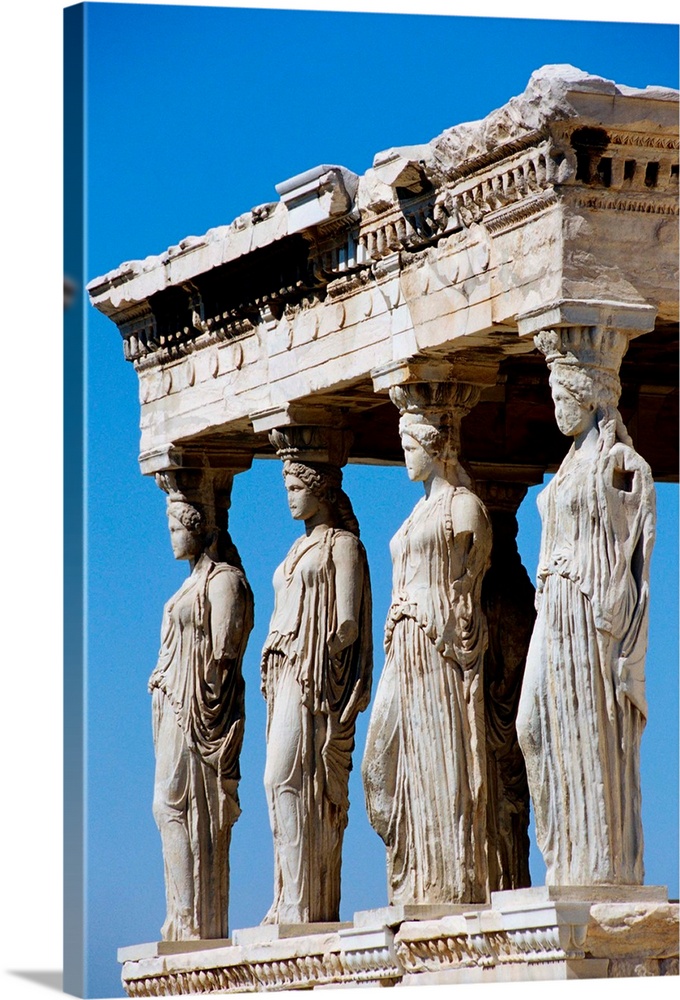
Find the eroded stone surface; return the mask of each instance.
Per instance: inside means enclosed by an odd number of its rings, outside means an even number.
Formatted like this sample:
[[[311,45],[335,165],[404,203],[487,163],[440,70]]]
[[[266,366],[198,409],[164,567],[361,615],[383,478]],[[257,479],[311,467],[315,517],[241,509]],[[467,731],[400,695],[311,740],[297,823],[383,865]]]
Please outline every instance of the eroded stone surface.
[[[536,818],[537,841],[546,862],[547,885],[636,884],[643,883],[643,843],[639,765],[640,741],[647,714],[644,686],[644,664],[647,646],[650,562],[655,530],[655,493],[650,468],[635,450],[617,408],[621,387],[617,372],[628,342],[626,332],[602,326],[559,328],[537,335],[537,344],[548,360],[558,428],[575,441],[567,456],[538,501],[543,525],[537,589],[537,619],[532,635],[517,722]]]
[[[625,959],[632,953],[641,959],[652,957],[661,960],[677,958],[679,933],[678,904],[662,903],[655,905],[641,903],[598,903],[591,907],[587,941],[588,951],[594,956],[615,959]]]
[[[525,92],[482,121],[455,126],[427,144],[383,151],[355,188],[342,167],[311,169],[314,204],[328,198],[327,217],[307,219],[307,228],[297,233],[299,207],[281,202],[256,207],[230,224],[187,239],[157,257],[124,265],[89,284],[92,301],[120,326],[127,357],[138,367],[142,411],[142,454],[221,428],[225,434],[248,436],[258,448],[268,449],[265,435],[250,432],[249,421],[261,410],[320,394],[342,395],[348,385],[358,390],[342,401],[360,419],[373,367],[418,354],[485,349],[516,357],[532,347],[515,336],[520,316],[567,299],[654,305],[659,325],[677,322],[677,94],[661,88],[633,90],[562,65],[536,71]],[[383,436],[365,428],[362,457],[380,460],[386,448]],[[536,461],[536,439],[526,427],[520,451],[527,466]],[[647,450],[659,450],[665,437],[640,424]],[[552,445],[542,467],[559,462],[559,445]],[[346,195],[346,214],[336,215],[338,191]],[[258,251],[257,268],[249,268],[249,254]]]
[[[304,522],[305,530],[274,575],[275,605],[262,656],[262,687],[268,710],[265,784],[274,843],[274,900],[264,923],[310,923],[339,920],[342,841],[349,807],[348,786],[357,714],[369,704],[372,674],[371,598],[367,560],[350,500],[341,488],[341,467],[325,462],[309,462],[307,454],[311,438],[324,432],[294,427],[273,432],[284,463],[284,479],[291,516]]]
[[[392,602],[385,629],[386,660],[372,711],[362,769],[369,820],[386,845],[390,904],[484,903],[488,896],[486,833],[485,750],[482,665],[487,642],[486,624],[481,605],[481,585],[490,560],[491,526],[484,506],[471,489],[471,481],[459,461],[460,419],[478,399],[479,391],[465,383],[419,382],[395,386],[390,392],[401,413],[400,427],[408,477],[424,484],[425,494],[390,544],[393,566]]]
[[[247,640],[253,624],[253,599],[239,557],[227,531],[227,509],[232,476],[218,485],[210,476],[190,485],[175,474],[161,479],[168,496],[167,511],[174,558],[190,561],[191,575],[165,606],[158,662],[148,683],[153,699],[153,730],[156,764],[153,811],[161,835],[164,862],[167,912],[162,931],[163,940],[222,939],[228,938],[229,852],[231,829],[240,812],[237,788],[240,776],[239,760],[244,728],[244,684],[241,668]]]
[[[428,920],[409,920],[395,927],[363,927],[357,913],[354,926],[323,934],[309,934],[287,939],[253,941],[244,946],[126,961],[122,979],[129,996],[159,996],[177,993],[246,992],[274,989],[359,984],[414,985],[580,979],[631,976],[677,975],[678,951],[677,926],[679,905],[644,902],[596,903],[550,900],[549,896],[561,895],[548,886],[541,892],[523,890],[495,894],[491,908]],[[581,887],[584,895],[601,893],[601,887]]]

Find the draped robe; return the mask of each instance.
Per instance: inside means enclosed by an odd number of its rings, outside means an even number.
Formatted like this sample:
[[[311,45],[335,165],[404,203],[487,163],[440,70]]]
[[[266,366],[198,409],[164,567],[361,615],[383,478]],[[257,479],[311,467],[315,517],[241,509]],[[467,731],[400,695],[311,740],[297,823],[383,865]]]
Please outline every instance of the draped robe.
[[[274,574],[275,606],[262,656],[262,684],[268,707],[266,787],[274,844],[275,874],[275,898],[265,921],[295,923],[339,920],[341,852],[349,805],[348,786],[357,714],[369,703],[371,686],[372,656],[370,583],[365,550],[356,536],[342,529],[328,528],[322,532],[299,538]],[[340,544],[350,551],[361,589],[357,639],[334,657],[329,654],[328,643],[338,627],[335,552]]]
[[[215,562],[204,553],[183,585],[164,607],[159,659],[148,683],[152,696],[154,746],[156,753],[154,813],[162,835],[167,824],[179,825],[191,857],[169,855],[164,838],[164,856],[167,916],[161,933],[166,940],[226,938],[228,934],[229,852],[231,828],[240,814],[237,786],[240,778],[239,761],[245,718],[242,660],[253,619],[252,594],[242,571],[228,564]],[[227,656],[218,658],[211,633],[210,586],[221,575],[227,573],[242,612],[238,643]],[[193,888],[182,884],[187,864],[192,871]],[[181,904],[190,898],[189,911]]]
[[[486,841],[485,746],[482,666],[487,640],[486,622],[481,607],[481,584],[490,559],[491,527],[482,502],[466,488],[449,486],[434,497],[422,498],[392,540],[393,590],[385,637],[386,660],[373,707],[362,769],[369,820],[387,846],[389,902],[425,904],[485,901],[488,890]]]
[[[538,501],[543,527],[536,600],[538,614],[529,649],[517,724],[535,813],[537,840],[547,866],[546,884],[641,884],[643,880],[643,845],[639,764],[640,741],[647,713],[644,689],[644,662],[647,641],[650,559],[654,536],[655,508],[653,480],[648,466],[629,445],[617,441],[607,452],[601,442],[596,455],[583,455],[573,447]]]

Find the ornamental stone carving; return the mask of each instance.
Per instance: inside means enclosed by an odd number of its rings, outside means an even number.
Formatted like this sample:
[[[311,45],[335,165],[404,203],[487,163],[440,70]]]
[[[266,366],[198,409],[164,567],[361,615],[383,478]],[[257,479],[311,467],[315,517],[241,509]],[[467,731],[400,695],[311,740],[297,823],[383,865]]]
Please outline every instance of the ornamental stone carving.
[[[240,776],[239,760],[244,728],[244,684],[241,667],[247,640],[253,624],[253,598],[226,524],[232,475],[209,476],[197,471],[192,473],[168,472],[158,475],[159,485],[168,493],[167,510],[172,548],[175,558],[190,561],[190,576],[165,606],[158,662],[149,681],[153,711],[153,733],[156,761],[153,813],[161,835],[165,874],[167,916],[161,932],[164,940],[228,938],[229,850],[232,827],[240,813],[237,789]]]
[[[425,494],[391,542],[393,569],[392,601],[385,629],[386,661],[373,706],[362,769],[369,820],[387,847],[389,902],[426,904],[485,901],[488,890],[486,834],[485,749],[482,666],[487,640],[486,624],[481,605],[481,588],[491,551],[491,526],[483,504],[471,489],[471,480],[459,461],[460,420],[479,398],[479,388],[461,383],[435,382],[397,385],[389,393],[401,412],[400,431],[409,478],[424,483]]]
[[[621,392],[618,370],[628,342],[626,333],[596,325],[542,331],[534,339],[548,362],[558,428],[574,441],[558,472],[538,499],[543,526],[537,590],[537,618],[530,646],[518,718],[518,730],[536,816],[537,841],[546,861],[546,885],[641,884],[643,880],[643,845],[639,764],[640,741],[647,714],[644,685],[644,666],[647,638],[650,560],[655,530],[655,491],[649,466],[636,452],[616,406]]]
[[[273,432],[272,439],[284,461],[284,481],[292,517],[304,522],[305,534],[296,541],[274,576],[275,606],[262,656],[262,688],[268,707],[265,783],[275,854],[274,899],[264,923],[307,923],[337,921],[339,916],[342,841],[349,810],[348,785],[357,716],[370,700],[372,666],[371,595],[367,559],[349,498],[343,490],[340,465],[308,460],[309,452],[319,458],[319,436],[326,437],[326,459],[329,451],[328,437],[338,438],[336,433],[290,427]]]

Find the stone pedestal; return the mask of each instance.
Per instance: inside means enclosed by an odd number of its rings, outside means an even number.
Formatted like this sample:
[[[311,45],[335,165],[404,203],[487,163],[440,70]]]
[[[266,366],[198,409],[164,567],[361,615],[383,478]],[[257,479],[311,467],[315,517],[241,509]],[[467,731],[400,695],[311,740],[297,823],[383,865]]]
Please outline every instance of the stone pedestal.
[[[275,925],[234,931],[232,940],[152,943],[120,949],[123,984],[130,997],[252,992],[348,985],[417,985],[678,975],[678,903],[668,903],[665,887],[596,887],[540,887],[493,893],[486,907],[387,907],[356,913],[352,923],[317,925]]]

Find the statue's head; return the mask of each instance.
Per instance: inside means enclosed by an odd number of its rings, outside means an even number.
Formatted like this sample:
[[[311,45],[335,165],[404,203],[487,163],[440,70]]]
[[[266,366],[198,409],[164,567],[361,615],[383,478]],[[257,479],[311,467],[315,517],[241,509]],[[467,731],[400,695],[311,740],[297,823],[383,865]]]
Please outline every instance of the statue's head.
[[[411,481],[423,481],[429,478],[437,463],[442,464],[455,460],[457,452],[455,436],[449,426],[436,425],[420,415],[405,413],[400,420],[400,434],[407,472]]]
[[[550,384],[555,407],[556,421],[561,432],[569,436],[576,436],[590,427],[616,418],[621,385],[618,373],[622,357],[627,345],[627,337],[617,331],[595,327],[575,327],[541,331],[535,338],[537,346],[545,356],[550,372]]]
[[[307,521],[320,512],[326,515],[329,522],[345,528],[358,536],[359,527],[349,499],[342,489],[342,470],[337,466],[321,463],[304,463],[288,459],[284,462],[283,473],[288,499],[289,508],[294,519]]]
[[[427,481],[433,472],[454,484],[469,485],[469,478],[459,461],[461,420],[475,404],[479,398],[480,390],[477,386],[461,382],[416,382],[395,386],[390,389],[390,398],[400,411],[399,429],[409,478],[414,481]]]
[[[323,505],[327,506],[330,512],[333,508],[337,499],[336,491],[340,488],[342,480],[341,471],[333,466],[317,463],[311,464],[288,460],[284,463],[283,474],[291,514],[295,519],[306,520],[315,515]]]
[[[620,383],[617,376],[603,369],[561,361],[556,361],[551,364],[550,383],[555,409],[556,422],[560,431],[567,436],[576,436],[595,424],[602,414],[616,408],[620,391]]]
[[[172,548],[175,559],[195,559],[204,549],[206,545],[206,522],[204,513],[199,506],[175,499],[168,499],[167,506],[167,514]]]

